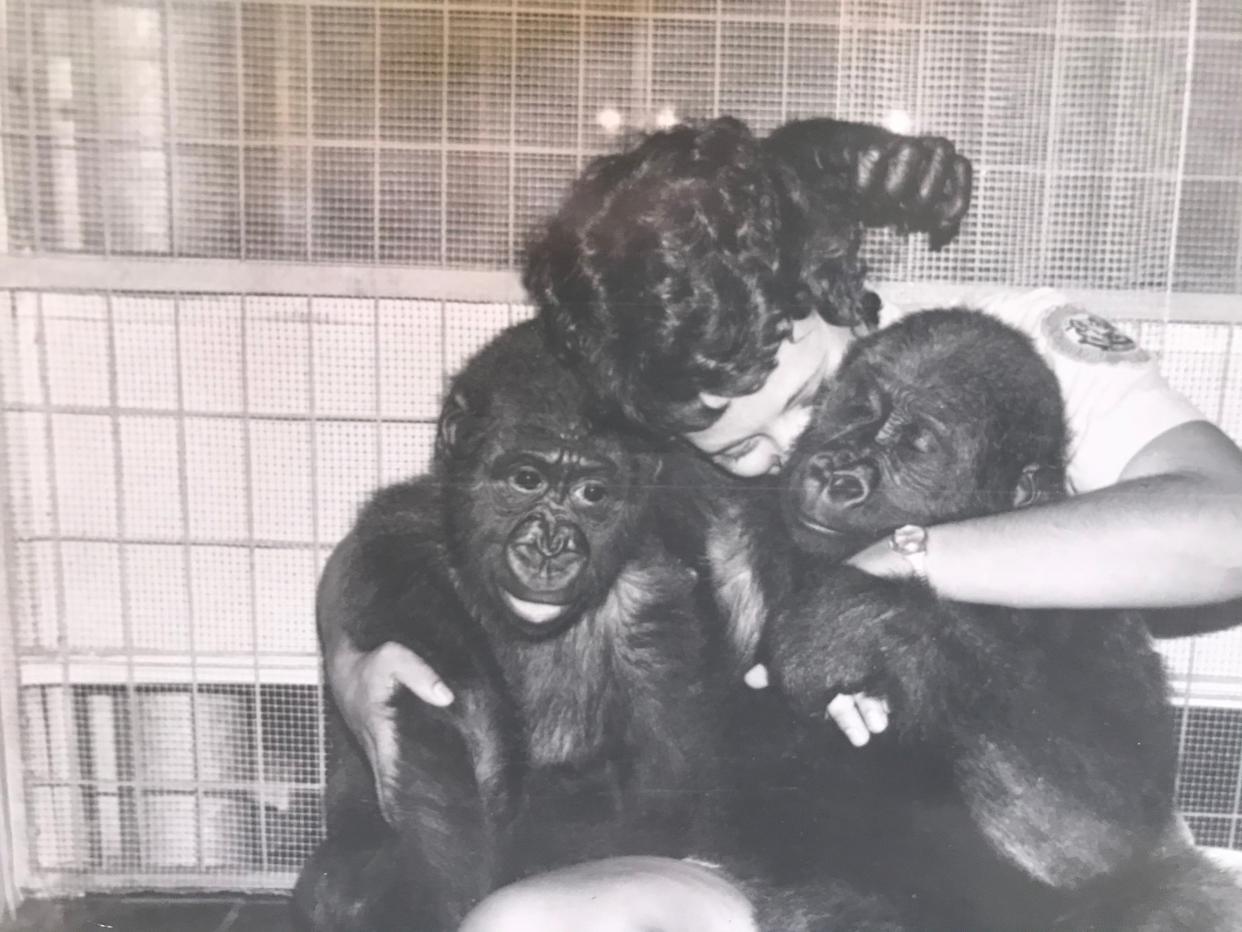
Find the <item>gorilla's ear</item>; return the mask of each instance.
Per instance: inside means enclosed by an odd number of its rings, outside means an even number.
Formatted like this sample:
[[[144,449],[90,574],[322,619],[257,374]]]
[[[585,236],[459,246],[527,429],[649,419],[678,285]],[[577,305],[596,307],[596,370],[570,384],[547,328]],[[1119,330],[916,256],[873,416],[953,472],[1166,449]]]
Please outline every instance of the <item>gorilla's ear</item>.
[[[1057,497],[1056,491],[1059,480],[1054,475],[1055,471],[1036,463],[1032,463],[1024,467],[1014,491],[1013,508],[1022,508],[1049,501]]]
[[[461,455],[466,444],[466,439],[471,421],[479,415],[473,411],[464,391],[460,389],[453,389],[445,400],[437,428],[436,449],[437,456],[443,459],[453,459]]]

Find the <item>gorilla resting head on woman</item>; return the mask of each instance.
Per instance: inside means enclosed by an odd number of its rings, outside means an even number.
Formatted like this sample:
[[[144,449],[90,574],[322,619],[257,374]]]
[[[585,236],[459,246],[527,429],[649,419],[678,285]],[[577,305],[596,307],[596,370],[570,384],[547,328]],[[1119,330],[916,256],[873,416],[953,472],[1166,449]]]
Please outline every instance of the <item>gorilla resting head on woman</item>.
[[[848,328],[875,324],[879,301],[863,287],[866,268],[859,251],[865,224],[929,232],[935,245],[952,239],[970,203],[970,165],[945,139],[900,137],[873,126],[822,119],[790,123],[759,140],[739,121],[725,116],[700,126],[682,126],[649,136],[634,148],[592,161],[530,248],[523,282],[539,308],[553,347],[629,420],[667,432],[688,433],[716,426],[726,399],[746,395],[766,385],[781,352],[806,352],[821,344],[816,323]],[[761,444],[740,464],[736,451],[725,450],[739,475],[767,471],[771,451]],[[809,334],[813,345],[787,351],[784,344],[804,342]]]

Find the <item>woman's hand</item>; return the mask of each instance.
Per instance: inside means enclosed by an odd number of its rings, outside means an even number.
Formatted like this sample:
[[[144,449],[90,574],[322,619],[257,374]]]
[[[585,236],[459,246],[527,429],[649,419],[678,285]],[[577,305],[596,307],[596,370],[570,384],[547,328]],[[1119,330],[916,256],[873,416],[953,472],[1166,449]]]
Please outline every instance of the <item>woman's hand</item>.
[[[334,646],[327,665],[329,685],[350,731],[357,737],[370,763],[382,812],[389,818],[390,806],[387,789],[394,774],[398,754],[395,724],[391,699],[396,689],[402,685],[423,701],[436,706],[448,706],[453,700],[453,694],[429,665],[410,649],[396,642],[388,642],[369,652],[358,652],[346,638],[340,638]]]

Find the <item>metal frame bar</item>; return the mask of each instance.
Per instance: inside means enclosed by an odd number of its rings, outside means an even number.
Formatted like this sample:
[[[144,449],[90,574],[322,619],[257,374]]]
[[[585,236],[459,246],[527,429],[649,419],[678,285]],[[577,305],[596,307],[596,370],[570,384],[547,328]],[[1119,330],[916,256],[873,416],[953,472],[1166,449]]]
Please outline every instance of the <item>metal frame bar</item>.
[[[16,290],[115,292],[160,292],[190,294],[296,294],[328,297],[397,298],[467,302],[526,302],[517,273],[511,270],[367,265],[337,265],[206,259],[147,259],[62,256],[9,257],[0,258],[0,288]]]
[[[292,888],[297,878],[296,872],[274,871],[263,873],[232,870],[217,872],[185,870],[123,872],[83,871],[43,871],[29,888],[33,894],[62,894],[67,890],[82,889],[84,879],[89,879],[92,892],[130,892],[136,890],[166,891],[172,890],[219,891],[287,894]]]
[[[13,915],[21,899],[21,891],[29,875],[29,846],[26,833],[24,792],[16,626],[18,613],[15,603],[16,587],[11,578],[16,570],[13,554],[14,523],[8,489],[0,489],[0,918]],[[0,468],[7,464],[6,419],[0,417]],[[3,304],[6,312],[10,311],[12,298],[6,294]],[[0,328],[0,342],[6,338],[7,329]],[[0,391],[0,410],[4,400]]]
[[[475,303],[529,303],[516,270],[443,267],[264,262],[221,259],[172,259],[102,258],[71,256],[0,257],[0,289],[17,290],[192,294],[262,295],[267,294],[418,300]],[[1242,296],[1226,292],[1178,292],[1165,289],[1137,290],[1060,288],[1069,300],[1104,315],[1120,320],[1200,323],[1238,323]],[[880,290],[905,302],[930,306],[959,300],[964,290],[973,292],[1013,286],[998,282],[915,281],[882,283]]]

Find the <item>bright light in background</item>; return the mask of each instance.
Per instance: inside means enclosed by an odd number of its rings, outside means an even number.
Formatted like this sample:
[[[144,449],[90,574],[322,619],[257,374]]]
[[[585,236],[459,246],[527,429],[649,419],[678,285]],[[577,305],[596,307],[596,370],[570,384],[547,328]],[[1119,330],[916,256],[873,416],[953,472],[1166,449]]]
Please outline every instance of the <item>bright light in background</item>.
[[[895,109],[888,112],[882,121],[882,125],[893,133],[902,134],[909,134],[913,126],[913,121],[909,113],[903,110]]]
[[[596,116],[596,122],[607,135],[614,135],[620,131],[624,122],[623,114],[615,107],[611,106],[606,106],[599,111]]]
[[[654,122],[657,127],[661,129],[667,129],[677,124],[678,120],[675,110],[672,106],[665,106],[658,111],[654,117]]]

